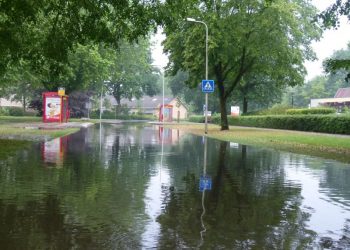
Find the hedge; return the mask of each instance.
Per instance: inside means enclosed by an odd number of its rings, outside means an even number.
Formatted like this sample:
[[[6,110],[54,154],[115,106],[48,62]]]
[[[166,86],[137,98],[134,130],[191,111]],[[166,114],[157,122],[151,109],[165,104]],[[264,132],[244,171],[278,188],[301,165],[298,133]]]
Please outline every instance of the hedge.
[[[270,116],[247,116],[233,117],[229,116],[228,121],[229,125],[239,126],[267,128],[280,129],[293,130],[313,132],[317,132],[337,134],[350,134],[350,116],[336,115],[281,115],[279,116],[275,115]],[[216,124],[220,124],[221,120],[219,116],[214,116],[211,121]],[[202,115],[197,117],[192,117],[188,120],[198,119],[201,117],[204,122],[204,118]]]
[[[36,114],[36,112],[32,111],[26,111],[24,112],[22,107],[0,107],[0,115],[3,116],[35,116]]]
[[[142,114],[136,115],[137,114],[124,115],[120,114],[116,115],[115,112],[111,111],[104,111],[102,114],[102,119],[110,119],[129,120],[155,120],[156,118],[155,116],[151,115],[146,115]],[[98,111],[94,111],[90,113],[90,118],[95,119],[99,119],[99,113]]]
[[[305,108],[306,109],[290,109],[286,110],[286,114],[291,115],[300,115],[317,114],[332,114],[336,113],[336,110],[333,108],[313,108],[309,109]]]

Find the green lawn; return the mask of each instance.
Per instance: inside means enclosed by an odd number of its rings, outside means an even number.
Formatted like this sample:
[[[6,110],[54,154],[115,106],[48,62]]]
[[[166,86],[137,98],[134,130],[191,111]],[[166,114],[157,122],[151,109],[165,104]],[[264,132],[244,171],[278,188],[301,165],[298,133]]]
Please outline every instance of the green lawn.
[[[214,138],[227,141],[235,142],[247,145],[251,145],[278,149],[291,152],[307,154],[329,158],[347,162],[350,162],[350,136],[344,136],[324,134],[293,131],[285,131],[281,130],[265,129],[231,126],[229,131],[221,131],[218,125],[209,125],[208,133],[208,137]],[[194,134],[200,135],[204,135],[204,124],[185,124],[183,125],[170,125],[170,127],[176,128],[188,131]]]
[[[30,122],[40,122],[42,121],[42,117],[32,116],[0,116],[0,124],[9,123],[13,123]]]
[[[40,129],[26,129],[17,125],[33,124],[37,123],[42,122],[41,117],[20,117],[0,116],[0,139],[10,139],[22,141],[38,141],[47,140],[55,138],[64,136],[79,131],[79,128],[55,129],[46,130]]]

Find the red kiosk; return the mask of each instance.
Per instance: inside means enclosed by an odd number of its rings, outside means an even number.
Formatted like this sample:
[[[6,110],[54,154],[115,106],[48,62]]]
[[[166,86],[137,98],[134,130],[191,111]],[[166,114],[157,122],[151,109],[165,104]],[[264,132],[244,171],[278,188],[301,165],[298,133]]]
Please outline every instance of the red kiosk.
[[[173,112],[173,105],[171,105],[165,104],[163,109],[163,105],[160,105],[159,112],[159,121],[166,122],[172,122]]]
[[[45,92],[41,95],[43,95],[43,122],[68,122],[69,116],[68,101],[68,97],[65,93],[64,89],[60,88],[57,92]]]

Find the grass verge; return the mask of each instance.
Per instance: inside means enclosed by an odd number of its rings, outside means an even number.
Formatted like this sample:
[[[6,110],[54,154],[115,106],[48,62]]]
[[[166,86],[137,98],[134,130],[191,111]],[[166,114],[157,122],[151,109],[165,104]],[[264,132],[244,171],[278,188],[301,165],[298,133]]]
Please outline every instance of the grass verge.
[[[43,120],[39,117],[20,117],[4,116],[0,116],[0,139],[6,140],[21,141],[41,141],[48,140],[67,135],[77,132],[79,128],[54,129],[47,130],[41,129],[25,129],[24,126],[17,126],[20,124],[33,124],[41,122]]]
[[[317,156],[325,158],[333,159],[344,162],[350,163],[350,136],[344,136],[324,134],[303,132],[282,130],[266,129],[230,126],[230,130],[226,131],[220,131],[220,127],[216,125],[208,125],[208,137],[227,141],[236,142],[241,144],[265,147],[286,151]],[[204,124],[184,124],[182,125],[167,125],[167,127],[181,129],[197,135],[204,135]]]
[[[60,137],[74,133],[80,130],[78,129],[80,128],[71,128],[55,130],[32,129],[16,128],[12,127],[9,125],[0,125],[0,138],[5,139],[21,140],[28,141],[41,141],[48,140]]]
[[[52,139],[68,135],[79,131],[79,128],[54,129],[50,130],[36,129],[25,129],[24,126],[15,126],[21,124],[33,124],[41,122],[43,120],[39,117],[22,117],[0,116],[0,160],[4,160],[13,155],[15,155],[18,150],[23,149],[31,146],[33,141],[43,141]]]

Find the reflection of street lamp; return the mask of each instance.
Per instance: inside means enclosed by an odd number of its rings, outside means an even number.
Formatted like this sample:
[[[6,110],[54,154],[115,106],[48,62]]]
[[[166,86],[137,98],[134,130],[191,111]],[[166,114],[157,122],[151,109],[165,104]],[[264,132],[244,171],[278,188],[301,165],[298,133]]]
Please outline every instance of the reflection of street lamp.
[[[164,123],[164,97],[165,89],[164,91],[165,79],[165,72],[163,68],[163,73],[160,65],[152,65],[156,67],[160,67],[160,69],[162,77],[162,107],[161,109],[162,113],[161,111],[162,119],[162,123]]]
[[[204,25],[206,30],[206,39],[205,41],[206,45],[205,52],[206,56],[205,61],[205,80],[208,80],[208,27],[206,23],[202,21],[199,21],[193,18],[186,18],[186,21],[198,23],[200,23]],[[205,93],[205,134],[207,134],[208,130],[208,93]]]
[[[101,84],[101,89],[100,104],[100,124],[101,122],[102,116],[103,100],[103,88],[104,84],[109,83],[110,83],[110,80],[104,80],[102,86]]]
[[[204,216],[206,212],[204,201],[205,201],[205,190],[206,190],[205,188],[202,192],[202,213],[200,217],[202,228],[201,232],[200,230],[200,235],[201,239],[199,244],[198,247],[199,249],[203,244],[204,240],[203,236],[204,234],[207,230],[204,224]],[[207,137],[203,137],[204,141],[204,152],[203,169],[203,174],[204,178],[206,176],[207,168]]]

